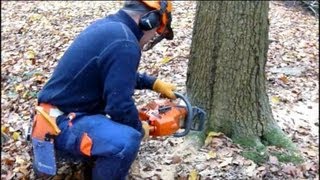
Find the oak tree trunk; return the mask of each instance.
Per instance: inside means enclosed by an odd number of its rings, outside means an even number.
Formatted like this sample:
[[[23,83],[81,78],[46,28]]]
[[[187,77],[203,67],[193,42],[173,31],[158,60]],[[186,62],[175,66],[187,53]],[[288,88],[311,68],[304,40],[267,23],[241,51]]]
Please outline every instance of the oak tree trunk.
[[[292,148],[292,144],[277,125],[274,120],[266,91],[266,85],[265,66],[267,58],[268,44],[268,30],[269,26],[268,15],[269,1],[198,1],[196,15],[194,23],[191,49],[187,75],[187,93],[192,103],[205,109],[207,114],[207,119],[206,132],[211,131],[222,132],[240,144],[251,147],[264,147],[263,141],[275,145],[279,145]]]

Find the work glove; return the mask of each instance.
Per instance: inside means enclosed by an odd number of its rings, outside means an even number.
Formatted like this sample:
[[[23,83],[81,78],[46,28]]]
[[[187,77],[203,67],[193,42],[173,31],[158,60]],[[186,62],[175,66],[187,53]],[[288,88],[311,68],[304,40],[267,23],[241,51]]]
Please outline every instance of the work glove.
[[[150,129],[149,124],[145,121],[140,121],[142,122],[142,126],[144,133],[143,140],[147,139],[149,137],[149,133]]]
[[[176,97],[173,91],[176,89],[176,86],[170,83],[165,82],[159,79],[156,79],[156,80],[153,85],[153,90],[170,99],[176,99]]]

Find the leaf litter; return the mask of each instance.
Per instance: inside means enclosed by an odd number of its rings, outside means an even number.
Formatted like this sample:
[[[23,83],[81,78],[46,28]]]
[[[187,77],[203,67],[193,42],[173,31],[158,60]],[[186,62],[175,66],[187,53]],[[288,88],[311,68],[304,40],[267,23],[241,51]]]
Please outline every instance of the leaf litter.
[[[319,85],[318,81],[319,69],[319,22],[317,18],[305,12],[299,7],[287,7],[283,2],[273,1],[270,4],[270,26],[269,37],[270,41],[266,69],[268,92],[274,117],[282,128],[296,144],[303,155],[305,162],[299,165],[281,162],[274,156],[270,156],[267,162],[259,165],[241,156],[242,148],[221,133],[213,131],[208,137],[204,146],[198,151],[188,151],[181,152],[176,149],[185,139],[169,137],[161,138],[153,138],[142,143],[140,152],[130,171],[129,179],[172,179],[185,180],[208,179],[319,179],[319,173],[319,137],[318,133],[319,127]],[[30,146],[25,140],[26,130],[30,123],[30,107],[36,104],[36,94],[50,76],[59,59],[77,34],[94,20],[116,11],[122,5],[122,1],[106,2],[88,2],[26,1],[22,2],[12,1],[1,1],[1,14],[2,18],[1,91],[2,97],[1,110],[1,132],[2,136],[1,179],[35,179],[30,154]],[[186,92],[185,83],[196,3],[192,1],[175,1],[173,14],[174,20],[172,25],[175,32],[175,40],[162,42],[143,54],[139,70],[176,84],[178,92]],[[59,162],[58,175],[50,179],[81,179],[81,163]],[[146,90],[136,91],[134,96],[137,106],[141,105],[159,97],[156,93]]]

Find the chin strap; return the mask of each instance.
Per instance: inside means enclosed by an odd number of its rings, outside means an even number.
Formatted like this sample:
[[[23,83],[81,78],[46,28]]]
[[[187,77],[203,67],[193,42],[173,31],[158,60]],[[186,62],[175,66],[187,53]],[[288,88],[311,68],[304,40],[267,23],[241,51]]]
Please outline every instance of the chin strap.
[[[143,51],[147,51],[151,49],[157,44],[165,38],[164,36],[157,36],[155,39],[146,45]]]
[[[147,51],[154,47],[154,46],[160,42],[164,39],[171,40],[174,38],[174,35],[171,27],[170,24],[168,24],[164,32],[162,33],[158,36],[152,41],[146,45],[143,51]]]

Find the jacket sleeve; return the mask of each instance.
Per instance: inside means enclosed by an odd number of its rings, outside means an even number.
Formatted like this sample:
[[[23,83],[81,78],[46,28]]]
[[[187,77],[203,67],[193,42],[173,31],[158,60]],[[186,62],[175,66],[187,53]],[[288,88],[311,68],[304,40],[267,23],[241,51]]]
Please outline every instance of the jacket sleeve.
[[[148,89],[152,90],[153,85],[156,79],[155,77],[150,76],[145,73],[141,74],[142,73],[137,73],[136,80],[136,87],[134,88],[139,89]]]
[[[129,41],[123,40],[125,41],[119,41],[110,46],[103,54],[99,62],[101,68],[103,83],[103,97],[106,104],[104,111],[110,116],[112,120],[132,127],[141,132],[142,127],[139,118],[137,109],[132,98],[136,84],[136,80],[137,70],[141,55],[140,50],[135,43]]]

